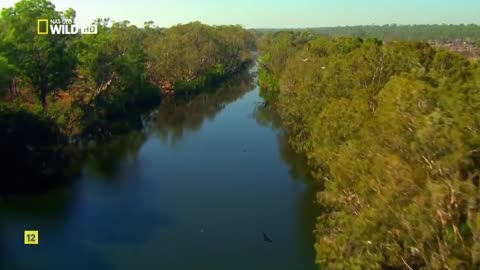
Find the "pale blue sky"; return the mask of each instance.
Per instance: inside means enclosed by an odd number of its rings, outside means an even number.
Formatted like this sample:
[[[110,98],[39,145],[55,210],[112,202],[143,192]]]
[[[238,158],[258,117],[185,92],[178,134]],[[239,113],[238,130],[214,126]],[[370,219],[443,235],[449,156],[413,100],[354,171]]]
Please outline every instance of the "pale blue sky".
[[[480,24],[480,0],[332,0],[240,0],[236,1],[228,0],[51,0],[60,11],[72,6],[77,12],[77,24],[89,24],[95,17],[109,17],[113,20],[120,21],[126,19],[139,26],[143,26],[143,21],[154,20],[158,26],[167,27],[175,24],[193,21],[199,21],[209,24],[240,24],[248,28],[265,27],[307,27],[370,24],[434,24],[449,23],[456,24],[463,23],[467,24],[471,23]],[[0,7],[12,6],[18,0],[0,0]]]

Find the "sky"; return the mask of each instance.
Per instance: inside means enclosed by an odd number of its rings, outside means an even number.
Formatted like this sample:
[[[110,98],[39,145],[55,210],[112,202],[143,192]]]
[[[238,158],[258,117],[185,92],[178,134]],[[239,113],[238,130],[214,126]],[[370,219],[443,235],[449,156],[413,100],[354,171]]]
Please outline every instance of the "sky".
[[[84,25],[89,24],[97,17],[108,17],[115,21],[128,20],[138,26],[142,26],[145,21],[153,20],[159,27],[168,27],[176,24],[194,21],[217,25],[224,24],[239,24],[247,28],[292,28],[375,24],[379,25],[395,23],[400,24],[468,24],[472,23],[480,24],[480,0],[240,0],[236,1],[230,0],[66,0],[50,0],[60,11],[70,7],[77,11],[77,24]],[[0,8],[13,6],[17,0],[0,0]]]

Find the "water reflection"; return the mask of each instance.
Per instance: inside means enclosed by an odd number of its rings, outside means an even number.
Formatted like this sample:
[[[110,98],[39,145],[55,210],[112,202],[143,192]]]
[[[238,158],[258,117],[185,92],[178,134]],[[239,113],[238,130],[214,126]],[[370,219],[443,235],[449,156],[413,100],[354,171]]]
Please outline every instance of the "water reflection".
[[[280,118],[273,103],[268,101],[264,101],[256,106],[254,113],[257,123],[263,126],[269,127],[278,131],[277,140],[281,159],[287,165],[289,174],[292,179],[303,182],[305,186],[304,194],[298,198],[297,207],[297,219],[298,223],[297,229],[304,242],[310,245],[301,245],[302,253],[309,254],[313,258],[315,257],[314,250],[315,238],[314,231],[316,223],[316,218],[321,214],[321,208],[316,202],[316,195],[318,191],[322,189],[322,185],[318,181],[314,181],[308,166],[308,160],[305,154],[297,153],[289,143],[287,132],[282,127]]]
[[[108,143],[98,144],[92,141],[88,147],[88,157],[86,163],[86,168],[90,174],[101,179],[114,179],[115,174],[121,173],[120,168],[127,163],[132,166],[135,164],[137,153],[147,138],[147,134],[153,134],[159,137],[163,143],[173,146],[180,142],[187,133],[197,131],[207,119],[212,120],[228,104],[236,100],[250,90],[252,90],[254,80],[248,70],[240,72],[230,79],[222,83],[214,89],[202,93],[186,99],[165,99],[158,108],[147,116],[145,120],[146,125],[143,131],[133,130],[127,134],[114,137]]]
[[[7,196],[0,204],[0,211],[7,215],[15,217],[15,216],[19,217],[23,215],[27,215],[31,217],[40,218],[44,220],[53,220],[67,213],[72,207],[72,202],[76,195],[70,187],[64,187],[42,194],[36,196],[14,195]],[[36,205],[40,205],[43,207],[31,207]]]
[[[218,113],[224,109],[226,105],[236,100],[247,92],[252,90],[254,81],[249,71],[245,70],[216,87],[214,91],[207,91],[200,94],[187,100],[164,100],[157,110],[152,113],[150,123],[147,128],[151,132],[157,135],[163,143],[168,144],[173,146],[180,142],[187,133],[196,131],[200,128],[205,120],[213,120]]]
[[[107,143],[97,145],[93,140],[88,146],[87,154],[87,158],[85,163],[85,167],[91,175],[104,179],[114,179],[115,174],[119,174],[119,169],[123,163],[127,163],[134,164],[137,160],[137,154],[146,139],[145,134],[137,130],[133,130],[126,134],[114,137]]]
[[[315,229],[316,219],[320,214],[321,209],[316,202],[316,195],[319,188],[318,184],[314,181],[307,164],[307,160],[306,156],[295,152],[288,142],[288,138],[284,133],[280,133],[277,137],[280,155],[282,159],[289,168],[288,172],[292,179],[304,182],[305,184],[305,190],[304,195],[298,198],[299,202],[297,204],[298,210],[296,211],[297,215],[298,227],[297,225],[298,234],[305,242],[310,244],[308,245],[299,246],[303,249],[302,253],[309,254],[313,259],[315,255],[314,252],[315,236],[313,230]]]
[[[278,114],[275,109],[275,105],[272,101],[264,101],[256,105],[254,112],[254,117],[257,123],[263,126],[266,126],[278,131],[277,140],[280,154],[282,159],[289,167],[289,173],[292,178],[297,180],[301,180],[309,186],[318,191],[323,189],[323,182],[315,181],[310,173],[311,171],[308,165],[308,159],[306,155],[302,153],[297,153],[289,143],[288,132],[282,125],[280,116]]]
[[[95,265],[95,269],[109,269],[98,250],[98,246],[133,246],[145,245],[156,231],[172,226],[172,216],[158,203],[156,191],[152,190],[145,181],[148,175],[139,174],[135,168],[144,161],[139,160],[139,152],[149,136],[153,135],[172,145],[179,143],[185,134],[198,130],[207,119],[213,119],[228,104],[234,101],[253,88],[253,80],[248,72],[244,70],[215,89],[185,100],[169,101],[165,100],[151,116],[145,130],[131,130],[126,134],[115,136],[107,142],[90,141],[86,143],[87,156],[84,166],[84,176],[72,184],[61,189],[30,197],[12,197],[2,198],[0,202],[0,215],[9,219],[0,219],[0,269],[43,269],[40,265],[47,267],[54,253],[64,254],[55,258],[55,264],[60,268],[71,266],[71,262],[75,261],[77,269],[83,269],[88,265]],[[23,245],[23,230],[32,228],[41,231],[44,238],[50,238],[42,243],[41,248],[31,249]]]

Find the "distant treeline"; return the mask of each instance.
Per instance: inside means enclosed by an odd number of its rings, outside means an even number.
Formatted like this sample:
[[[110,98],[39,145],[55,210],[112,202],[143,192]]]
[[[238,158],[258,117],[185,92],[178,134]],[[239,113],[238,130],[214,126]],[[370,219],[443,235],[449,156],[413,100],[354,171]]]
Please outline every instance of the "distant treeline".
[[[356,37],[343,37],[331,38],[304,32],[276,32],[264,36],[259,45],[261,67],[259,79],[263,95],[274,104],[289,135],[289,141],[296,151],[306,154],[314,178],[325,186],[316,196],[324,211],[317,220],[316,239],[317,263],[324,269],[480,269],[480,113],[480,65],[455,53],[435,48],[424,42],[398,41],[385,43],[377,39],[363,39]]]
[[[442,41],[459,39],[480,42],[480,25],[472,24],[464,25],[466,24],[454,25],[450,24],[420,25],[404,25],[391,24],[387,25],[372,25],[350,26],[325,27],[293,29],[257,29],[258,32],[269,33],[284,30],[309,31],[317,34],[321,34],[333,37],[348,36],[354,36],[364,38],[376,38],[384,40],[413,40],[430,41],[428,40]]]

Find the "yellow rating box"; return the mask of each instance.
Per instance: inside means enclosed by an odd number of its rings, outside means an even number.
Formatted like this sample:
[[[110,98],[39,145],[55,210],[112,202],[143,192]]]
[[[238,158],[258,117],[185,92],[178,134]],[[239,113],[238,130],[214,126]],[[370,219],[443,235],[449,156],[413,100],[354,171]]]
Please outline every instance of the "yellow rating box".
[[[24,244],[27,245],[38,245],[39,243],[39,234],[37,230],[25,230],[24,233]]]

